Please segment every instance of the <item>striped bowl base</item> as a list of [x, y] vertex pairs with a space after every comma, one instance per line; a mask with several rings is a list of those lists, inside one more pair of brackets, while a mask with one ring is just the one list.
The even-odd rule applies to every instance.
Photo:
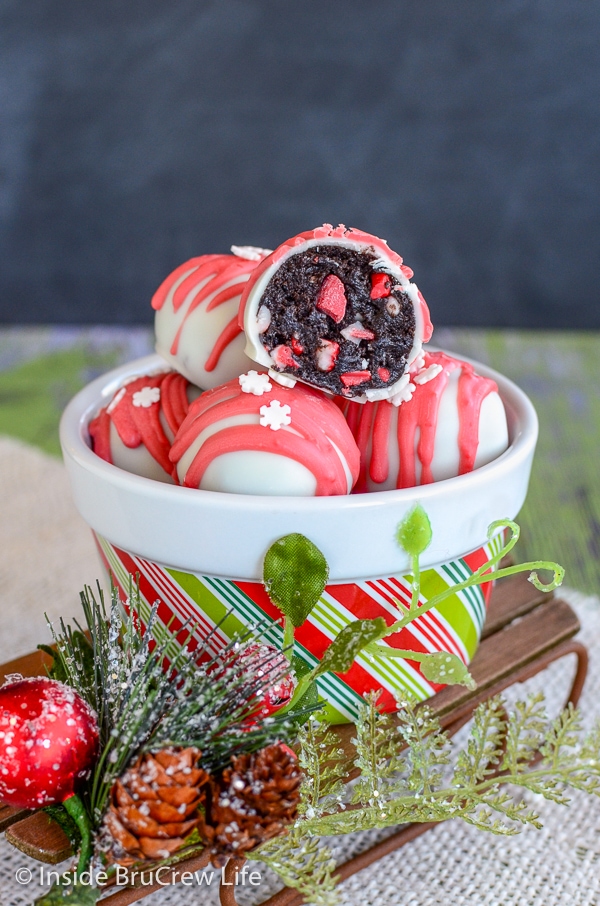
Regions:
[[[265, 624], [264, 639], [278, 648], [282, 648], [283, 630], [280, 613], [271, 603], [261, 583], [199, 575], [164, 566], [120, 549], [96, 534], [96, 540], [103, 563], [119, 590], [122, 600], [126, 601], [131, 577], [139, 576], [143, 620], [147, 618], [150, 607], [158, 600], [159, 635], [166, 636], [167, 630], [175, 637], [185, 620], [196, 625], [195, 636], [199, 640], [212, 632], [211, 645], [214, 653], [248, 625]], [[328, 585], [309, 617], [295, 633], [294, 653], [311, 669], [340, 630], [353, 620], [383, 616], [388, 624], [399, 618], [411, 599], [410, 576], [394, 576]], [[364, 693], [381, 689], [380, 706], [387, 711], [395, 710], [395, 696], [407, 691], [423, 701], [444, 686], [425, 680], [418, 662], [392, 658], [367, 658], [359, 655], [350, 670], [344, 674], [326, 673], [317, 680], [320, 696], [327, 703], [323, 713], [333, 724], [354, 721]], [[387, 642], [395, 647], [420, 652], [446, 651], [458, 655], [465, 664], [469, 663], [479, 643], [492, 582], [449, 595], [439, 607], [432, 608]], [[488, 544], [472, 553], [421, 573], [421, 604], [467, 578], [497, 551], [502, 539], [498, 536]]]

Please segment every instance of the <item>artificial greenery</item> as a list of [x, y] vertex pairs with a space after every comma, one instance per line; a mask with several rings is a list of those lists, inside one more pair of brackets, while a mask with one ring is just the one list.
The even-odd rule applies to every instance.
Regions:
[[102, 893], [101, 888], [88, 884], [79, 884], [66, 876], [54, 886], [47, 893], [35, 900], [34, 906], [59, 906], [66, 903], [70, 906], [95, 906], [99, 899]]
[[[401, 650], [381, 643], [454, 593], [497, 577], [528, 570], [534, 586], [548, 592], [561, 583], [563, 571], [557, 564], [543, 561], [495, 569], [519, 538], [519, 527], [506, 519], [490, 526], [489, 537], [503, 531], [508, 538], [498, 552], [466, 580], [423, 602], [420, 598], [420, 558], [432, 539], [427, 513], [417, 505], [399, 525], [396, 540], [410, 557], [412, 594], [408, 608], [397, 600], [398, 616], [389, 626], [383, 618], [356, 620], [344, 627], [311, 670], [293, 654], [294, 630], [305, 621], [323, 593], [328, 577], [327, 561], [311, 541], [298, 533], [278, 540], [267, 552], [264, 568], [265, 588], [284, 618], [284, 649], [299, 679], [291, 702], [272, 718], [257, 719], [261, 693], [282, 678], [269, 652], [249, 669], [243, 654], [265, 627], [258, 626], [230, 642], [216, 657], [211, 652], [214, 632], [192, 651], [193, 627], [185, 625], [174, 635], [158, 623], [156, 603], [142, 626], [139, 590], [131, 587], [125, 615], [115, 588], [108, 615], [100, 588], [97, 597], [87, 588], [81, 597], [86, 627], [60, 625], [60, 633], [53, 633], [55, 649], [43, 647], [53, 658], [50, 674], [74, 687], [98, 714], [101, 755], [81, 798], [71, 797], [68, 810], [82, 836], [78, 872], [89, 862], [91, 834], [100, 826], [112, 784], [138, 754], [170, 746], [196, 746], [202, 753], [201, 764], [212, 772], [227, 764], [234, 753], [259, 749], [274, 740], [298, 738], [304, 779], [298, 820], [284, 836], [273, 839], [249, 855], [269, 864], [289, 887], [295, 887], [316, 906], [331, 906], [335, 899], [335, 862], [319, 838], [413, 821], [440, 821], [454, 816], [496, 833], [512, 833], [518, 823], [537, 824], [536, 816], [511, 798], [500, 783], [513, 783], [563, 803], [568, 785], [597, 793], [600, 773], [596, 759], [600, 732], [581, 744], [578, 717], [571, 710], [549, 727], [538, 698], [517, 707], [509, 721], [498, 699], [477, 709], [469, 743], [450, 768], [450, 744], [430, 709], [404, 697], [395, 716], [379, 713], [376, 693], [367, 696], [358, 716], [353, 757], [345, 756], [334, 730], [307, 718], [318, 707], [316, 679], [325, 672], [347, 673], [358, 655], [409, 658], [421, 662], [423, 675], [432, 682], [474, 684], [462, 660], [448, 652], [424, 653]], [[73, 906], [89, 895], [76, 885], [52, 891], [44, 906], [70, 896]], [[552, 569], [553, 579], [546, 586], [538, 578], [535, 569]], [[541, 750], [540, 766], [529, 770], [533, 754]], [[67, 824], [67, 814], [55, 816]]]
[[[425, 601], [421, 601], [421, 575], [420, 558], [431, 542], [432, 532], [429, 518], [421, 505], [417, 504], [400, 523], [396, 532], [397, 543], [409, 556], [411, 567], [410, 579], [412, 592], [409, 607], [396, 599], [398, 618], [388, 625], [383, 619], [353, 621], [339, 633], [312, 671], [303, 673], [287, 710], [296, 709], [305, 698], [318, 677], [328, 671], [346, 673], [360, 652], [371, 658], [399, 658], [419, 662], [424, 677], [431, 682], [447, 685], [460, 684], [474, 690], [476, 685], [465, 664], [456, 654], [449, 652], [422, 652], [400, 649], [381, 642], [400, 632], [413, 621], [439, 605], [449, 597], [474, 586], [489, 582], [491, 578], [499, 578], [522, 572], [530, 572], [529, 580], [541, 591], [550, 592], [561, 584], [564, 576], [564, 568], [551, 561], [537, 561], [496, 568], [518, 542], [520, 530], [517, 524], [507, 519], [493, 522], [488, 529], [489, 541], [501, 532], [506, 540], [496, 553], [463, 582], [455, 584]], [[292, 533], [277, 540], [267, 551], [264, 566], [264, 584], [271, 600], [284, 614], [284, 648], [293, 660], [294, 628], [300, 626], [307, 618], [323, 592], [328, 578], [328, 568], [324, 557], [315, 545], [302, 535]], [[549, 583], [542, 583], [537, 574], [538, 569], [553, 572]]]
[[[496, 568], [514, 547], [520, 537], [520, 527], [514, 522], [507, 519], [494, 521], [488, 528], [489, 541], [501, 532], [505, 540], [494, 555], [464, 581], [455, 584], [425, 601], [420, 601], [420, 556], [431, 543], [432, 533], [429, 520], [422, 506], [418, 503], [399, 525], [396, 535], [397, 541], [409, 556], [412, 570], [411, 580], [412, 592], [410, 604], [407, 608], [397, 599], [398, 619], [386, 626], [379, 637], [365, 644], [366, 653], [372, 657], [401, 658], [421, 662], [423, 675], [431, 681], [448, 685], [462, 684], [475, 689], [475, 684], [464, 664], [456, 655], [449, 653], [426, 653], [403, 650], [380, 644], [381, 640], [400, 632], [414, 620], [440, 605], [447, 598], [471, 587], [489, 582], [491, 578], [497, 579], [523, 572], [530, 572], [529, 581], [540, 591], [549, 592], [561, 585], [564, 577], [564, 568], [552, 561], [534, 561]], [[551, 571], [552, 577], [548, 583], [544, 583], [538, 578], [537, 570]]]
[[[90, 815], [95, 826], [101, 820], [112, 784], [140, 751], [159, 749], [169, 745], [198, 747], [205, 754], [203, 763], [209, 770], [226, 764], [236, 751], [259, 749], [275, 737], [273, 727], [253, 718], [259, 703], [259, 695], [264, 686], [281, 678], [273, 675], [272, 665], [259, 662], [251, 672], [241, 657], [251, 638], [233, 641], [216, 657], [207, 655], [212, 641], [211, 635], [194, 651], [190, 651], [191, 630], [183, 629], [183, 641], [177, 644], [171, 635], [157, 643], [157, 603], [153, 606], [145, 626], [141, 624], [139, 590], [132, 586], [125, 618], [117, 590], [113, 588], [110, 611], [107, 615], [102, 589], [96, 597], [88, 587], [80, 596], [88, 637], [78, 625], [76, 630], [60, 621], [60, 634], [53, 632], [56, 651], [52, 672], [63, 677], [96, 711], [100, 732], [100, 756], [87, 790]], [[276, 730], [286, 734], [283, 725]]]
[[324, 652], [321, 659], [313, 669], [300, 678], [291, 701], [282, 711], [282, 714], [297, 709], [314, 686], [316, 679], [323, 674], [329, 671], [344, 673], [349, 670], [360, 652], [373, 640], [381, 638], [386, 626], [384, 619], [380, 617], [373, 619], [354, 620], [343, 628]]
[[318, 601], [327, 583], [329, 572], [327, 561], [321, 551], [303, 534], [293, 533], [279, 539], [270, 547], [265, 556], [263, 570], [263, 579], [266, 590], [271, 600], [281, 611], [284, 617], [284, 634], [283, 649], [290, 652], [294, 634], [294, 629], [302, 625]]
[[[287, 885], [302, 891], [307, 900], [317, 906], [332, 906], [335, 902], [333, 857], [318, 840], [325, 837], [415, 822], [438, 822], [457, 817], [480, 829], [497, 834], [515, 834], [524, 825], [541, 827], [537, 812], [515, 794], [518, 787], [560, 804], [568, 804], [568, 789], [578, 789], [600, 797], [600, 722], [588, 735], [583, 732], [579, 713], [570, 706], [554, 720], [548, 720], [541, 694], [517, 703], [509, 715], [501, 697], [493, 698], [476, 708], [467, 745], [457, 753], [429, 705], [419, 705], [407, 696], [398, 701], [398, 714], [383, 714], [377, 709], [377, 693], [366, 696], [357, 720], [353, 755], [349, 758], [339, 746], [335, 730], [313, 720], [300, 732], [300, 762], [306, 773], [299, 817], [288, 835], [274, 839], [248, 855], [251, 859], [261, 860], [278, 872]], [[359, 777], [353, 785], [344, 784], [352, 770]]]
[[[252, 651], [250, 663], [245, 654], [260, 633], [260, 626], [227, 644], [216, 656], [210, 653], [215, 630], [192, 651], [193, 627], [183, 626], [175, 637], [160, 630], [157, 618], [158, 603], [152, 607], [145, 626], [141, 622], [139, 589], [132, 585], [125, 612], [115, 587], [112, 591], [110, 608], [107, 614], [101, 587], [96, 595], [87, 587], [80, 597], [86, 626], [60, 624], [58, 633], [50, 624], [55, 647], [41, 646], [53, 659], [48, 674], [74, 688], [96, 712], [100, 738], [100, 753], [91, 775], [77, 795], [52, 808], [51, 815], [66, 830], [79, 853], [76, 876], [87, 869], [93, 852], [94, 834], [100, 827], [113, 783], [142, 751], [155, 751], [168, 746], [194, 746], [202, 752], [202, 765], [212, 771], [229, 763], [231, 756], [241, 751], [255, 751], [275, 741], [289, 739], [295, 732], [296, 723], [315, 707], [304, 707], [286, 717], [265, 719], [260, 716], [260, 705], [265, 689], [282, 679], [281, 667], [271, 660], [270, 649], [262, 655]], [[83, 886], [70, 880], [52, 890], [48, 896], [76, 903], [89, 896]], [[196, 850], [203, 846], [198, 839]]]

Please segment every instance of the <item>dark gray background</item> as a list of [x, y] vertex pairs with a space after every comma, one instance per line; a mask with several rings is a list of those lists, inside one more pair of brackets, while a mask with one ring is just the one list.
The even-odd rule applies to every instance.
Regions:
[[597, 281], [599, 236], [600, 4], [591, 0], [304, 0], [300, 3], [283, 0], [100, 0], [0, 0], [0, 241], [1, 245], [0, 320], [7, 322], [147, 323], [151, 293], [171, 269], [192, 255], [227, 251], [231, 243], [274, 246], [303, 228], [340, 221], [380, 234], [411, 264], [437, 324], [554, 327], [600, 327]]

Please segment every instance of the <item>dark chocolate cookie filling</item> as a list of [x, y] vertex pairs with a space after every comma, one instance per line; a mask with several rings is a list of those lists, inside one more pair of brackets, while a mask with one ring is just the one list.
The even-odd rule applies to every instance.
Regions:
[[270, 324], [260, 337], [264, 346], [276, 359], [276, 370], [292, 375], [316, 386], [350, 398], [362, 394], [365, 390], [388, 387], [403, 375], [415, 335], [415, 319], [412, 301], [394, 278], [372, 269], [377, 254], [324, 244], [293, 255], [284, 262], [269, 281], [260, 303], [270, 312]]

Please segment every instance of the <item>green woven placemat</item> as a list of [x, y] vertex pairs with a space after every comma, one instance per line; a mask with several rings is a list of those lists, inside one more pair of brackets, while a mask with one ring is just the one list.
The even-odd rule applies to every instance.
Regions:
[[49, 453], [60, 456], [58, 426], [63, 409], [74, 394], [96, 377], [119, 364], [152, 351], [152, 332], [146, 329], [66, 328], [0, 328], [0, 433], [18, 438], [36, 446]]
[[600, 592], [600, 472], [598, 462], [600, 446], [600, 333], [512, 331], [439, 330], [434, 337], [438, 344], [486, 363], [510, 377], [530, 396], [537, 410], [540, 423], [540, 433], [527, 501], [519, 516], [523, 539], [518, 548], [521, 559], [544, 558], [559, 560], [567, 570], [566, 583], [592, 593]]

